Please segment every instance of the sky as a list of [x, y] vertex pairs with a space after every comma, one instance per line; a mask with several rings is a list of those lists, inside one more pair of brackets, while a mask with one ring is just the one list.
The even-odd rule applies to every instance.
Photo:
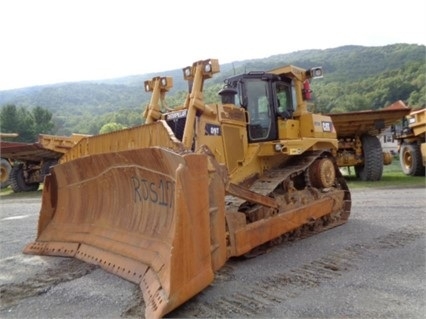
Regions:
[[398, 43], [426, 44], [426, 0], [387, 1], [371, 0], [307, 0], [301, 1], [269, 0], [96, 0], [0, 0], [0, 91], [16, 88], [65, 82], [106, 79], [138, 74], [153, 73], [183, 68], [199, 60], [215, 58], [221, 63], [261, 58], [308, 49], [327, 49], [347, 45], [380, 46]]

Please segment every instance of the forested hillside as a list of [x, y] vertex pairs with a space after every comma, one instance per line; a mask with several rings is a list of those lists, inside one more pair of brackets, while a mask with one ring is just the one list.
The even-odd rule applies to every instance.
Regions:
[[[401, 99], [409, 106], [426, 106], [426, 47], [412, 44], [396, 44], [382, 47], [347, 46], [323, 50], [307, 50], [272, 56], [268, 58], [238, 61], [221, 65], [221, 72], [205, 84], [205, 98], [207, 103], [219, 102], [217, 93], [222, 86], [224, 78], [234, 74], [256, 70], [268, 70], [287, 64], [308, 68], [316, 66], [324, 66], [324, 78], [313, 83], [315, 110], [326, 113], [381, 108]], [[142, 123], [141, 113], [151, 97], [143, 89], [143, 82], [157, 75], [174, 77], [174, 87], [166, 97], [169, 107], [182, 103], [188, 84], [183, 80], [181, 68], [158, 74], [135, 75], [123, 78], [100, 81], [66, 83], [5, 91], [0, 91], [0, 107], [13, 104], [20, 108], [32, 109], [37, 106], [49, 110], [53, 115], [52, 119], [54, 126], [50, 134], [67, 135], [75, 133], [97, 134], [106, 123], [116, 123], [128, 127]], [[188, 57], [188, 66], [198, 58]], [[202, 59], [207, 57], [197, 57]]]

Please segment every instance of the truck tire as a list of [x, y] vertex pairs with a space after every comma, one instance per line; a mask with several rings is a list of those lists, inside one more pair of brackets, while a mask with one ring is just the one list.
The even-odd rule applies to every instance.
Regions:
[[12, 189], [15, 193], [22, 192], [28, 192], [37, 191], [39, 187], [39, 183], [31, 183], [29, 184], [25, 182], [24, 175], [24, 171], [23, 164], [19, 164], [14, 166], [13, 165], [10, 176], [10, 185]]
[[7, 159], [1, 158], [0, 167], [0, 186], [2, 190], [10, 185], [10, 177], [11, 169], [12, 169], [11, 165]]
[[399, 157], [400, 157], [400, 163], [402, 170], [406, 175], [413, 176], [424, 176], [425, 172], [425, 168], [423, 165], [421, 152], [420, 145], [415, 143], [411, 144], [404, 141], [401, 145]]
[[363, 155], [364, 161], [362, 165], [355, 166], [356, 175], [360, 180], [365, 181], [378, 181], [381, 179], [383, 172], [383, 154], [381, 145], [379, 140], [376, 136], [366, 135], [362, 135], [361, 139], [363, 150]]

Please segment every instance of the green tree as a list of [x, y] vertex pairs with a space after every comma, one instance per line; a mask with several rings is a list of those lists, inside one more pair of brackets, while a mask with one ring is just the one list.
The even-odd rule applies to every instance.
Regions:
[[21, 142], [34, 142], [34, 137], [33, 126], [31, 114], [27, 109], [23, 108], [17, 108], [14, 104], [3, 107], [0, 113], [0, 125], [2, 133], [17, 133], [20, 135], [14, 140]]
[[102, 126], [99, 132], [99, 134], [102, 134], [111, 132], [119, 130], [126, 128], [124, 125], [118, 123], [112, 122], [111, 122]]
[[53, 131], [54, 125], [52, 119], [52, 113], [45, 109], [39, 106], [38, 106], [34, 108], [32, 112], [34, 121], [34, 132], [37, 134], [43, 133], [46, 134], [51, 134]]
[[17, 109], [15, 105], [10, 104], [5, 106], [1, 109], [0, 116], [0, 131], [3, 133], [18, 133], [18, 128], [19, 130], [18, 124], [19, 120], [18, 119], [18, 114]]
[[34, 122], [32, 114], [30, 111], [22, 107], [21, 107], [19, 108], [18, 109], [18, 127], [19, 139], [23, 142], [27, 142], [31, 143], [36, 141], [37, 137], [37, 135], [34, 130]]
[[34, 108], [32, 112], [23, 107], [17, 108], [16, 105], [10, 104], [12, 105], [7, 105], [0, 110], [0, 130], [4, 133], [18, 133], [19, 135], [16, 140], [22, 142], [33, 142], [37, 140], [37, 138], [40, 133], [51, 134], [54, 126], [52, 120], [52, 114], [47, 110], [40, 107]]

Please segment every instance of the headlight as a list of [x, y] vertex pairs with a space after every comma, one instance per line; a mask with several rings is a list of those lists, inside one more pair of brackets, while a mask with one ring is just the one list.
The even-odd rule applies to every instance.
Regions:
[[311, 78], [319, 78], [323, 77], [323, 72], [322, 67], [315, 67], [310, 69], [310, 74]]
[[184, 79], [187, 80], [192, 75], [191, 68], [191, 67], [189, 66], [183, 69]]
[[144, 87], [146, 92], [150, 92], [151, 90], [151, 88], [150, 81], [145, 81], [144, 83]]
[[211, 64], [209, 63], [208, 63], [204, 65], [204, 72], [206, 73], [210, 73], [212, 70]]
[[275, 151], [280, 152], [281, 152], [282, 148], [282, 145], [280, 144], [275, 144], [274, 147]]

